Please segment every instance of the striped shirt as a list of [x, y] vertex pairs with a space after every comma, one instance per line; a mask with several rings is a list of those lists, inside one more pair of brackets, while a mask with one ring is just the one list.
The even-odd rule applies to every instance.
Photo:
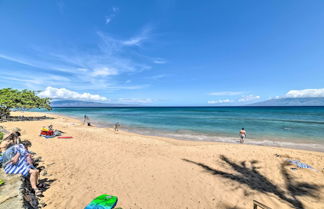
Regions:
[[14, 145], [15, 154], [17, 154], [19, 152], [20, 155], [17, 163], [15, 164], [14, 164], [11, 162], [7, 163], [4, 168], [5, 173], [10, 174], [21, 174], [26, 177], [29, 173], [29, 171], [33, 166], [27, 162], [28, 152], [24, 147], [24, 146], [20, 144], [18, 145]]

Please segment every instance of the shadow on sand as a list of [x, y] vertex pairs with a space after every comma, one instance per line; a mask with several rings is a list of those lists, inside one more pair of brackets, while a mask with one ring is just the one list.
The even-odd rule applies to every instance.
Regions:
[[285, 163], [281, 163], [281, 173], [285, 181], [285, 185], [282, 189], [280, 186], [273, 183], [265, 176], [258, 171], [259, 167], [255, 165], [259, 162], [256, 160], [250, 161], [251, 167], [246, 167], [246, 160], [239, 163], [236, 163], [232, 161], [225, 156], [221, 154], [220, 158], [223, 162], [229, 165], [237, 173], [231, 173], [218, 170], [211, 167], [202, 163], [192, 161], [187, 159], [182, 159], [185, 161], [199, 166], [206, 170], [210, 174], [218, 176], [247, 185], [250, 189], [264, 193], [268, 193], [273, 194], [293, 207], [299, 209], [304, 209], [304, 205], [299, 199], [300, 196], [306, 196], [314, 198], [319, 200], [319, 192], [322, 185], [318, 185], [305, 182], [297, 182], [294, 177], [289, 174], [286, 167], [289, 164]]
[[[33, 190], [28, 179], [24, 178], [24, 186], [22, 190], [23, 197], [24, 201], [24, 207], [28, 209], [38, 209], [39, 207], [43, 207], [47, 205], [45, 204], [40, 204], [39, 199], [40, 198], [35, 195]], [[54, 181], [56, 181], [56, 179], [50, 179], [47, 178], [39, 180], [39, 184], [38, 185], [39, 189], [43, 192], [47, 190]]]
[[[39, 196], [36, 196], [33, 189], [32, 188], [30, 182], [28, 178], [23, 178], [24, 182], [24, 187], [23, 185], [22, 191], [24, 202], [24, 208], [29, 209], [38, 209], [46, 206], [46, 204], [42, 202], [38, 201], [41, 200], [38, 198], [43, 197], [43, 195]], [[49, 189], [50, 185], [54, 182], [56, 181], [56, 179], [42, 178], [41, 177], [38, 181], [38, 183], [37, 187], [43, 192]], [[39, 166], [39, 164], [41, 161], [41, 157], [34, 159], [34, 165], [40, 172], [44, 172], [45, 168], [45, 166]]]

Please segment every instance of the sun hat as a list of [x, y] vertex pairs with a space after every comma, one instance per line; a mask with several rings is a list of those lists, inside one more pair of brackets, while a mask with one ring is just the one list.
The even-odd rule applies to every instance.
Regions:
[[20, 132], [21, 130], [21, 129], [17, 127], [13, 129], [12, 128], [12, 132]]

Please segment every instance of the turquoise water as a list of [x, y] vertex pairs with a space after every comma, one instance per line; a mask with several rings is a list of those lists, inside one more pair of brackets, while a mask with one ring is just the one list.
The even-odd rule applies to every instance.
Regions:
[[121, 129], [151, 135], [158, 135], [193, 140], [237, 142], [239, 130], [243, 127], [247, 130], [247, 143], [281, 146], [286, 146], [307, 148], [324, 151], [324, 107], [125, 107], [119, 108], [116, 107], [112, 108], [54, 108], [53, 113], [57, 113], [75, 117], [82, 119], [85, 113], [96, 125], [105, 126], [111, 126], [118, 121], [121, 125]]

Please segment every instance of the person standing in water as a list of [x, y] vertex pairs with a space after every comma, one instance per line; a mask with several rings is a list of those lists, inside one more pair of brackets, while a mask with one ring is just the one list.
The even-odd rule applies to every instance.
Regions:
[[114, 126], [114, 130], [116, 134], [119, 130], [120, 125], [118, 121]]
[[244, 143], [244, 139], [246, 138], [246, 132], [244, 128], [243, 127], [240, 131], [240, 143]]
[[90, 120], [88, 116], [86, 115], [84, 115], [84, 119], [83, 124], [85, 124], [89, 126], [92, 126], [90, 122]]
[[88, 116], [86, 115], [84, 115], [84, 119], [83, 124], [86, 124], [88, 119]]

